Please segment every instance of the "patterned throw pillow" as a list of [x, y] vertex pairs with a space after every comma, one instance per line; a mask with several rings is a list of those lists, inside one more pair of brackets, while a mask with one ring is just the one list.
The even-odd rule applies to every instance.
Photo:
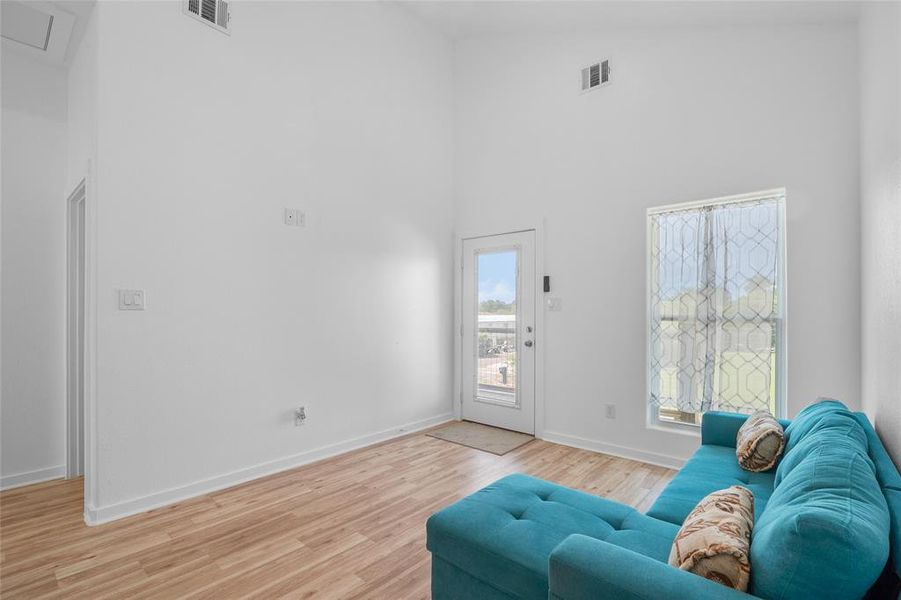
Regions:
[[750, 416], [738, 431], [736, 442], [736, 455], [740, 466], [746, 470], [756, 472], [766, 471], [774, 467], [782, 454], [785, 442], [783, 428], [775, 418], [767, 411], [757, 411]]
[[754, 514], [754, 501], [752, 491], [740, 486], [733, 486], [726, 489], [714, 492], [702, 499], [685, 520], [674, 541], [668, 561], [671, 565], [741, 591], [747, 591], [750, 573], [750, 543]]

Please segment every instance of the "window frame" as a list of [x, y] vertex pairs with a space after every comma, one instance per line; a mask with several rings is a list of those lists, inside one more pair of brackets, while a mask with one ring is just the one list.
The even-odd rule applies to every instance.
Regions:
[[645, 290], [646, 308], [645, 319], [646, 323], [645, 340], [646, 363], [645, 368], [646, 382], [644, 400], [646, 408], [646, 428], [700, 436], [700, 424], [682, 423], [659, 419], [659, 407], [651, 405], [651, 344], [652, 312], [651, 292], [652, 278], [652, 241], [653, 237], [651, 217], [656, 214], [675, 211], [696, 209], [757, 200], [775, 199], [777, 203], [777, 237], [779, 245], [776, 288], [779, 294], [779, 313], [775, 324], [776, 332], [776, 418], [785, 419], [787, 412], [787, 329], [788, 305], [786, 229], [786, 188], [775, 188], [750, 193], [651, 207], [646, 210], [646, 286]]

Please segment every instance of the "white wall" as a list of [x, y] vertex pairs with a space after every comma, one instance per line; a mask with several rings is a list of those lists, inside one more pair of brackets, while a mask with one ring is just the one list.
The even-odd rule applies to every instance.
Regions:
[[68, 68], [67, 93], [68, 117], [66, 168], [66, 186], [74, 190], [83, 179], [89, 179], [94, 184], [93, 177], [89, 172], [89, 164], [96, 159], [97, 97], [97, 61], [98, 29], [94, 10], [87, 14], [87, 20], [82, 37]]
[[[97, 172], [97, 367], [98, 487], [92, 514], [102, 520], [321, 455], [304, 453], [341, 443], [340, 448], [448, 417], [451, 410], [452, 238], [451, 45], [396, 6], [377, 4], [247, 2], [232, 4], [232, 36], [226, 36], [183, 15], [175, 2], [98, 3]], [[148, 308], [145, 312], [117, 312], [116, 288], [145, 288]], [[289, 228], [281, 223], [284, 206], [306, 210], [307, 228]], [[301, 404], [308, 406], [308, 423], [295, 429], [291, 410]]]
[[[96, 398], [96, 478], [88, 494], [89, 516], [101, 521], [263, 473], [443, 418], [451, 411], [452, 230], [489, 230], [545, 220], [546, 266], [564, 311], [546, 314], [546, 433], [559, 440], [671, 462], [690, 454], [698, 439], [644, 428], [645, 209], [650, 206], [781, 186], [788, 187], [789, 285], [789, 414], [819, 395], [837, 396], [857, 408], [861, 389], [858, 280], [861, 260], [858, 203], [859, 133], [867, 149], [885, 109], [859, 107], [856, 85], [836, 85], [835, 73], [854, 73], [858, 64], [855, 26], [667, 30], [469, 39], [452, 46], [396, 6], [365, 3], [233, 3], [233, 36], [227, 37], [185, 17], [174, 1], [99, 4], [68, 74], [68, 138], [64, 137], [65, 101], [43, 105], [9, 91], [6, 55], [3, 60], [3, 476], [64, 462], [65, 196], [94, 162], [88, 211], [96, 220], [97, 361]], [[615, 85], [583, 97], [577, 93], [579, 66], [605, 56], [613, 57]], [[56, 231], [35, 225], [51, 204], [30, 203], [27, 216], [7, 200], [20, 185], [57, 193]], [[868, 274], [864, 246], [864, 313], [882, 318], [877, 297], [890, 270]], [[865, 402], [886, 436], [896, 395], [866, 391]], [[116, 288], [146, 288], [149, 309], [142, 313], [116, 311]], [[881, 84], [866, 69], [881, 69], [885, 55], [864, 41], [864, 92]], [[22, 139], [29, 118], [29, 153], [41, 142], [55, 149], [41, 159], [6, 151]], [[294, 230], [280, 223], [286, 205], [306, 210], [308, 227]], [[865, 193], [865, 213], [878, 226], [887, 213]], [[21, 247], [32, 247], [28, 269], [6, 267]], [[310, 421], [294, 429], [290, 411], [306, 404]], [[33, 177], [40, 160], [54, 162], [53, 176]], [[50, 72], [59, 96], [66, 97], [66, 76]], [[617, 421], [602, 418], [606, 402], [617, 403]], [[23, 390], [40, 402], [8, 402]], [[50, 423], [45, 444], [34, 432]], [[36, 418], [36, 409], [52, 411], [57, 417]]]
[[[668, 463], [688, 456], [697, 444], [697, 437], [646, 430], [645, 349], [645, 211], [648, 207], [783, 186], [787, 187], [788, 283], [788, 411], [791, 416], [821, 394], [841, 398], [851, 407], [860, 407], [859, 314], [858, 93], [854, 76], [836, 79], [836, 74], [853, 74], [858, 66], [855, 25], [656, 30], [611, 33], [474, 38], [457, 43], [455, 63], [456, 117], [456, 229], [463, 231], [501, 230], [546, 219], [546, 267], [563, 310], [546, 314], [546, 436]], [[580, 68], [602, 57], [612, 57], [613, 85], [585, 95], [579, 95]], [[604, 403], [617, 404], [617, 420], [604, 419]]]
[[878, 432], [891, 453], [897, 465], [901, 466], [901, 325], [901, 88], [901, 6], [897, 3], [872, 3], [864, 6], [860, 26], [861, 137], [862, 319], [862, 390], [863, 408], [874, 421]]
[[66, 126], [66, 70], [36, 62], [4, 47], [2, 54], [2, 210], [2, 302], [2, 400], [0, 404], [0, 486], [5, 487], [61, 476], [65, 471], [65, 356], [66, 190], [65, 186]]

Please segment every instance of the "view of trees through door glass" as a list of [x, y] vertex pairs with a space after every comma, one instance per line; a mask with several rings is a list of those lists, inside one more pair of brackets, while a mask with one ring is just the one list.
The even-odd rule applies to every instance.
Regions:
[[517, 310], [517, 272], [518, 252], [515, 248], [479, 253], [477, 261], [478, 303], [478, 350], [477, 367], [478, 397], [485, 400], [515, 404], [517, 385], [517, 330], [516, 326]]

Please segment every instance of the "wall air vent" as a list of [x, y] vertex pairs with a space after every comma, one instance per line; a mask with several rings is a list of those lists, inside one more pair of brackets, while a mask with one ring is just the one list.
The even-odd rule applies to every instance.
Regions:
[[583, 93], [594, 90], [610, 83], [611, 79], [610, 59], [605, 59], [586, 67], [581, 70], [581, 90]]
[[230, 20], [229, 3], [225, 0], [183, 0], [183, 12], [187, 15], [192, 17], [222, 32], [230, 35]]

